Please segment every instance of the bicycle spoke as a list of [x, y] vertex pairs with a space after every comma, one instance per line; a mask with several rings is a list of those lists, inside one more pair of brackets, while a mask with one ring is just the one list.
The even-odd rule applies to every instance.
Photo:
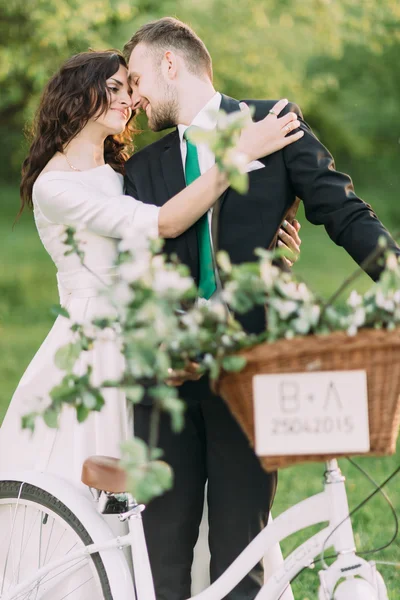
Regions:
[[26, 550], [31, 537], [33, 531], [35, 526], [37, 517], [38, 517], [39, 511], [37, 511], [35, 516], [35, 513], [32, 518], [32, 522], [30, 530], [23, 550], [21, 556], [20, 561], [21, 563], [24, 554]]
[[44, 560], [44, 564], [46, 564], [47, 553], [48, 553], [49, 548], [51, 539], [53, 532], [55, 521], [55, 520], [53, 517], [51, 528], [47, 545]]
[[46, 562], [50, 562], [55, 552], [59, 546], [66, 532], [65, 530], [64, 530], [61, 535], [56, 545], [53, 549], [48, 561]]
[[[5, 577], [7, 569], [9, 556], [12, 542], [12, 538], [13, 530], [15, 526], [16, 514], [18, 506], [18, 502], [17, 504], [14, 513], [14, 517], [12, 517], [12, 523], [10, 535], [10, 540], [7, 552], [5, 559], [5, 563], [3, 573], [3, 580], [2, 585], [1, 592], [3, 595], [5, 581]], [[10, 503], [10, 512], [12, 509], [12, 507]]]
[[73, 546], [66, 552], [66, 556], [67, 555], [77, 546], [78, 542], [75, 542]]
[[94, 578], [92, 577], [90, 578], [78, 586], [73, 590], [61, 598], [60, 600], [64, 600], [66, 598], [72, 593], [79, 589], [85, 585]]
[[[43, 523], [43, 511], [41, 511], [40, 527], [39, 538], [39, 542], [38, 563], [38, 569], [42, 568], [41, 567], [41, 557], [42, 543]], [[36, 587], [36, 591], [35, 600], [37, 600], [37, 597], [40, 583], [38, 583]]]
[[20, 582], [19, 581], [19, 578], [21, 562], [22, 551], [24, 534], [25, 529], [25, 525], [27, 508], [28, 507], [24, 506], [24, 513], [22, 531], [21, 535], [20, 554], [20, 560], [18, 566], [17, 580], [16, 583]]

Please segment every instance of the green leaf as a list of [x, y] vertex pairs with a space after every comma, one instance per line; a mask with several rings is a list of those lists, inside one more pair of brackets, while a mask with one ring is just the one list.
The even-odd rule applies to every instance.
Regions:
[[30, 430], [33, 434], [35, 427], [35, 423], [37, 415], [40, 413], [34, 412], [24, 415], [21, 419], [21, 428]]
[[68, 344], [58, 349], [56, 353], [54, 361], [57, 367], [62, 370], [70, 372], [73, 368], [76, 362], [80, 355], [82, 348], [80, 342]]
[[148, 450], [147, 444], [142, 440], [138, 438], [132, 438], [125, 441], [121, 444], [122, 456], [122, 466], [128, 470], [132, 471], [132, 469], [136, 468], [143, 465], [147, 462]]
[[209, 365], [210, 373], [210, 377], [213, 381], [214, 380], [218, 379], [220, 372], [220, 366], [217, 360], [213, 359], [211, 363], [211, 360]]
[[88, 390], [83, 392], [82, 397], [81, 395], [83, 405], [90, 411], [96, 409], [97, 405], [97, 399], [95, 395], [90, 391], [89, 392]]
[[80, 423], [86, 420], [86, 419], [89, 415], [89, 411], [90, 412], [87, 407], [82, 404], [81, 404], [76, 407], [77, 418], [79, 423]]
[[70, 315], [68, 311], [63, 307], [59, 305], [55, 305], [51, 307], [51, 313], [55, 316], [62, 316], [69, 319], [70, 317]]
[[176, 393], [173, 395], [167, 396], [161, 399], [160, 404], [161, 408], [170, 415], [171, 421], [171, 427], [174, 432], [178, 433], [183, 430], [184, 424], [184, 414], [186, 407], [185, 403], [177, 397], [177, 392], [174, 388], [170, 388]]
[[102, 395], [99, 390], [92, 390], [92, 392], [94, 395], [96, 399], [96, 405], [94, 409], [96, 411], [100, 411], [103, 406], [104, 406], [105, 402], [105, 401]]
[[173, 482], [173, 475], [171, 467], [162, 461], [152, 461], [146, 465], [144, 469], [132, 472], [128, 470], [128, 484], [129, 490], [138, 502], [148, 503], [152, 499], [161, 495], [172, 488]]
[[58, 424], [58, 420], [59, 412], [53, 408], [49, 407], [44, 411], [43, 416], [44, 421], [48, 427], [53, 428], [57, 428]]
[[133, 386], [125, 387], [124, 389], [126, 396], [127, 400], [131, 402], [132, 404], [136, 404], [140, 403], [144, 395], [144, 389], [142, 386], [136, 385], [137, 386]]
[[242, 370], [246, 364], [246, 360], [244, 357], [240, 356], [225, 356], [222, 362], [223, 369], [229, 372], [238, 372]]
[[64, 402], [69, 403], [73, 402], [79, 394], [79, 387], [77, 384], [76, 379], [70, 375], [66, 375], [63, 379], [59, 385], [53, 387], [50, 392], [50, 397], [56, 405]]
[[229, 175], [229, 182], [231, 187], [240, 194], [247, 194], [249, 186], [249, 182], [247, 173], [234, 172]]
[[188, 133], [188, 137], [190, 142], [196, 145], [199, 144], [206, 144], [211, 146], [217, 141], [218, 137], [216, 130], [203, 130], [199, 128], [192, 128]]

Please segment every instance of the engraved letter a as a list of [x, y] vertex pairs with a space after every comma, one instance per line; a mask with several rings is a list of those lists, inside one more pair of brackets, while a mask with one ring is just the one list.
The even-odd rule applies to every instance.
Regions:
[[330, 381], [328, 388], [324, 405], [324, 409], [327, 410], [331, 401], [336, 402], [336, 405], [339, 410], [343, 409], [343, 406], [337, 389], [334, 383]]

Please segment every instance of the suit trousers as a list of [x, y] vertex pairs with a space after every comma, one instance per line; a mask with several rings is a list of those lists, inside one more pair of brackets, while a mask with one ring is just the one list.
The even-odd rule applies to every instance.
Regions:
[[[267, 523], [277, 484], [277, 474], [264, 471], [242, 431], [222, 399], [211, 392], [207, 377], [195, 382], [187, 382], [180, 388], [180, 396], [186, 402], [185, 427], [179, 435], [172, 432], [168, 414], [161, 414], [159, 441], [158, 445], [164, 452], [163, 459], [171, 465], [174, 471], [174, 482], [173, 489], [150, 502], [143, 514], [144, 527], [154, 580], [157, 600], [187, 600], [191, 594], [191, 569], [193, 558], [193, 550], [198, 537], [203, 508], [205, 483], [208, 479], [207, 497], [209, 516], [210, 580], [215, 581]], [[260, 562], [228, 595], [225, 600], [254, 600], [263, 583], [263, 568]], [[151, 406], [140, 404], [135, 407], [135, 435], [148, 442]]]

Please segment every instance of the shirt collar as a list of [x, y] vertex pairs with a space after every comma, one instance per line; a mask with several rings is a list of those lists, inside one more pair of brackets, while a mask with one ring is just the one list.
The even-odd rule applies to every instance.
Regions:
[[178, 130], [181, 142], [182, 142], [184, 133], [188, 127], [194, 125], [202, 129], [211, 130], [215, 128], [217, 123], [217, 113], [220, 107], [221, 102], [222, 98], [220, 93], [216, 92], [213, 96], [194, 118], [192, 122], [189, 126], [181, 124], [178, 125]]

